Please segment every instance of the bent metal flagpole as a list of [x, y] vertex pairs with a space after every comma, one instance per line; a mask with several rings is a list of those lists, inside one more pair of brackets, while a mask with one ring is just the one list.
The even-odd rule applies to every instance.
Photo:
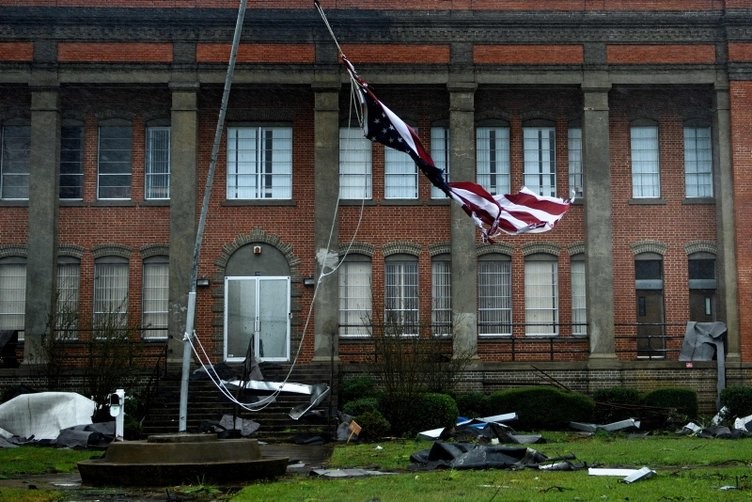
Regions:
[[189, 288], [183, 352], [181, 384], [179, 410], [179, 432], [185, 432], [187, 427], [188, 390], [192, 352], [192, 346], [191, 342], [194, 335], [194, 328], [196, 309], [196, 280], [197, 282], [201, 247], [212, 189], [214, 176], [219, 149], [224, 128], [224, 123], [233, 77], [236, 58], [247, 4], [247, 0], [240, 0], [240, 2], [224, 86], [224, 90], [221, 103], [210, 160], [198, 225], [196, 232]]

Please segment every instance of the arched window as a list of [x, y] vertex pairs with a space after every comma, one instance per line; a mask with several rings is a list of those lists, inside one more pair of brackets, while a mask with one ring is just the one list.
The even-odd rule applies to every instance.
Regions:
[[587, 335], [587, 319], [586, 296], [586, 277], [585, 256], [582, 252], [571, 257], [570, 264], [571, 290], [572, 318], [572, 335]]
[[64, 340], [74, 340], [78, 338], [79, 293], [80, 285], [80, 259], [69, 256], [62, 256], [58, 258], [57, 267], [57, 293], [56, 306], [57, 316], [55, 322], [56, 333], [57, 339]]
[[23, 339], [25, 324], [26, 273], [26, 258], [13, 256], [0, 259], [0, 330], [19, 331], [19, 341]]
[[708, 322], [717, 320], [716, 301], [717, 276], [716, 273], [716, 259], [715, 255], [704, 252], [692, 253], [688, 258], [688, 281], [690, 300], [690, 320], [700, 322]]
[[167, 256], [153, 256], [143, 260], [142, 308], [142, 338], [147, 339], [166, 339], [168, 335], [169, 275], [169, 261]]
[[385, 265], [385, 318], [386, 328], [391, 333], [405, 336], [410, 335], [419, 335], [419, 295], [418, 272], [418, 260], [416, 256], [404, 254], [395, 254], [387, 257]]
[[512, 302], [511, 279], [511, 261], [508, 256], [500, 254], [487, 254], [480, 257], [478, 261], [478, 332], [480, 336], [494, 336], [503, 335], [507, 336], [512, 334]]
[[372, 297], [371, 293], [372, 277], [372, 267], [370, 257], [359, 254], [349, 254], [338, 269], [339, 291], [339, 336], [369, 336], [369, 330], [372, 319]]
[[542, 253], [537, 253], [525, 257], [525, 313], [526, 335], [536, 336], [540, 335], [547, 336], [558, 335], [559, 313], [558, 261], [556, 256]]
[[451, 256], [448, 254], [441, 254], [432, 257], [432, 333], [437, 336], [446, 336], [451, 334], [452, 326], [451, 289]]
[[105, 256], [95, 260], [93, 324], [95, 336], [102, 337], [125, 336], [125, 330], [127, 326], [128, 300], [128, 284], [129, 272], [127, 259], [116, 256]]
[[637, 254], [635, 260], [635, 285], [637, 305], [637, 335], [638, 357], [661, 358], [665, 357], [665, 318], [664, 309], [663, 258], [660, 254], [649, 252]]

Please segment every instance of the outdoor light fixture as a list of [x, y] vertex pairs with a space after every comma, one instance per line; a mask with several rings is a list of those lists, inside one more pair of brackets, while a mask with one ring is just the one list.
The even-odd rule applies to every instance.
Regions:
[[313, 277], [306, 277], [304, 280], [304, 285], [310, 287], [315, 285], [315, 281]]
[[208, 287], [210, 283], [208, 278], [198, 278], [196, 281], [196, 286], [199, 287]]

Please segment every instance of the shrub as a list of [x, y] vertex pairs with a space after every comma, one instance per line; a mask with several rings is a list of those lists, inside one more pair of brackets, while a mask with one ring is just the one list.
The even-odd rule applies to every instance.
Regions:
[[342, 382], [339, 394], [341, 402], [344, 403], [366, 397], [373, 397], [375, 394], [375, 380], [371, 375], [365, 374], [353, 376], [347, 378]]
[[378, 411], [379, 407], [377, 398], [373, 397], [366, 397], [364, 398], [356, 399], [348, 402], [344, 405], [342, 411], [347, 414], [356, 417], [368, 412], [374, 411]]
[[730, 416], [745, 417], [752, 414], [752, 387], [738, 385], [728, 387], [722, 390], [720, 396], [720, 404], [728, 408]]
[[456, 403], [452, 397], [446, 394], [428, 393], [415, 395], [405, 394], [389, 394], [382, 396], [379, 405], [380, 410], [391, 425], [393, 434], [399, 436], [412, 436], [421, 431], [441, 427], [454, 426], [458, 413]]
[[553, 387], [539, 386], [526, 388], [516, 388], [494, 392], [491, 396], [490, 401], [495, 413], [504, 413], [517, 412], [520, 428], [529, 430], [538, 429], [554, 429], [573, 421], [588, 421], [592, 420], [595, 404], [591, 398], [582, 394], [571, 392], [565, 392]]
[[366, 441], [375, 440], [388, 435], [391, 429], [391, 425], [387, 419], [377, 410], [371, 410], [357, 416], [355, 420], [362, 428], [358, 438]]
[[475, 418], [493, 415], [495, 413], [490, 408], [490, 395], [479, 392], [472, 392], [468, 393], [460, 394], [455, 398], [459, 412], [459, 415], [469, 418]]
[[642, 398], [640, 392], [635, 389], [623, 387], [613, 387], [595, 391], [592, 396], [595, 402], [595, 408], [594, 419], [596, 423], [605, 424], [633, 417], [637, 413], [636, 408], [640, 406]]
[[669, 417], [669, 421], [675, 421], [682, 422], [696, 417], [698, 413], [698, 405], [696, 393], [690, 389], [670, 387], [672, 388], [665, 388], [657, 389], [646, 394], [643, 398], [642, 404], [646, 406], [670, 408], [676, 411]]

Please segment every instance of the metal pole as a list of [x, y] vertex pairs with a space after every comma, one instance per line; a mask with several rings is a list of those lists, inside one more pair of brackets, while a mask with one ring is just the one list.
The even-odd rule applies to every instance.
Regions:
[[179, 432], [185, 432], [187, 427], [188, 389], [192, 351], [190, 340], [194, 335], [194, 327], [196, 307], [196, 282], [198, 273], [201, 245], [206, 222], [218, 154], [224, 127], [224, 123], [234, 71], [235, 63], [247, 4], [247, 0], [241, 0], [238, 12], [236, 24], [224, 86], [224, 90], [216, 128], [198, 226], [195, 240], [188, 298], [182, 367], [182, 374], [179, 410]]

